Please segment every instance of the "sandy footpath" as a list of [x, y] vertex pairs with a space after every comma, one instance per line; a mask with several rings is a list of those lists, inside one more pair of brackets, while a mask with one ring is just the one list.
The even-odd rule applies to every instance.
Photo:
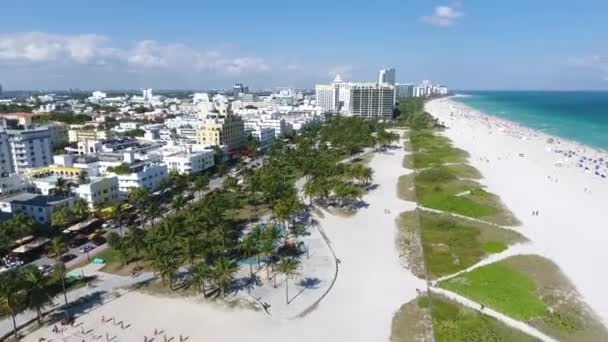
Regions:
[[[164, 331], [173, 342], [179, 341], [179, 336], [188, 337], [188, 341], [281, 341], [389, 341], [392, 317], [401, 305], [416, 297], [416, 288], [424, 288], [424, 282], [416, 278], [401, 266], [395, 244], [396, 230], [396, 219], [401, 212], [413, 209], [415, 204], [398, 200], [396, 190], [398, 177], [405, 172], [401, 166], [404, 153], [403, 149], [399, 148], [383, 153], [375, 154], [370, 164], [375, 172], [374, 181], [379, 187], [362, 198], [369, 206], [351, 217], [340, 217], [327, 214], [317, 219], [331, 241], [331, 245], [340, 261], [338, 277], [332, 289], [318, 307], [303, 318], [286, 321], [273, 320], [261, 313], [237, 309], [230, 309], [216, 304], [200, 303], [193, 299], [173, 299], [154, 297], [138, 293], [130, 293], [79, 318], [76, 323], [83, 323], [84, 331], [94, 330], [83, 337], [79, 327], [65, 334], [74, 334], [65, 341], [95, 341], [93, 334], [104, 337], [98, 341], [104, 341], [106, 332], [116, 342], [144, 341], [144, 336], [152, 337], [155, 329]], [[49, 328], [44, 328], [26, 337], [24, 341], [38, 342], [39, 337], [61, 340], [58, 335], [51, 333]], [[130, 327], [123, 329], [110, 323], [101, 323], [102, 317], [112, 317]], [[160, 335], [153, 341], [163, 341], [164, 337]]]
[[[539, 253], [557, 263], [578, 289], [584, 299], [595, 311], [606, 325], [608, 321], [608, 295], [605, 290], [608, 277], [608, 268], [603, 266], [608, 257], [608, 179], [599, 177], [577, 166], [575, 161], [566, 159], [554, 150], [573, 150], [593, 158], [602, 153], [592, 149], [524, 128], [510, 122], [480, 113], [466, 106], [448, 99], [440, 99], [428, 102], [425, 109], [445, 124], [449, 128], [443, 133], [453, 141], [454, 145], [469, 152], [471, 164], [480, 170], [484, 178], [481, 182], [492, 192], [497, 194], [522, 222], [522, 226], [516, 228], [532, 241]], [[539, 211], [539, 216], [532, 216], [532, 211]]]

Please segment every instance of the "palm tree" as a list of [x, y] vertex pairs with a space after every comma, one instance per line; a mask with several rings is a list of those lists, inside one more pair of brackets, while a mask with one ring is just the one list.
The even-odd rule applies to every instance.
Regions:
[[26, 304], [28, 307], [36, 310], [38, 324], [41, 324], [42, 310], [46, 305], [53, 302], [46, 289], [46, 278], [35, 266], [28, 266], [22, 270], [23, 279], [25, 283], [26, 293]]
[[53, 210], [52, 215], [51, 222], [52, 226], [54, 226], [60, 229], [66, 226], [71, 220], [72, 214], [70, 209], [64, 206], [62, 206]]
[[65, 178], [61, 177], [59, 177], [56, 182], [55, 187], [52, 191], [53, 191], [53, 194], [57, 196], [64, 197], [69, 195], [71, 191], [71, 183], [66, 180]]
[[230, 191], [237, 191], [239, 187], [238, 180], [237, 178], [230, 176], [226, 176], [222, 184], [224, 186], [223, 187]]
[[191, 285], [195, 287], [199, 291], [202, 289], [203, 296], [206, 296], [206, 282], [212, 278], [213, 274], [213, 270], [206, 262], [202, 261], [195, 264], [190, 270], [191, 276], [190, 281]]
[[261, 253], [266, 257], [266, 261], [267, 279], [270, 279], [270, 269], [271, 259], [275, 252], [276, 248], [276, 241], [269, 239], [263, 239], [260, 248]]
[[10, 314], [12, 319], [15, 338], [17, 338], [17, 328], [15, 316], [18, 313], [16, 312], [22, 300], [23, 280], [20, 273], [16, 270], [11, 270], [0, 274], [0, 299], [2, 304]]
[[60, 278], [64, 297], [65, 305], [67, 308], [68, 304], [67, 294], [65, 283], [65, 270], [66, 272], [65, 265], [61, 261], [61, 257], [65, 250], [65, 245], [62, 239], [58, 237], [55, 238], [50, 241], [50, 250], [52, 254], [54, 254], [57, 263], [55, 269], [57, 276]]
[[288, 279], [292, 276], [296, 275], [299, 265], [299, 261], [296, 259], [287, 257], [283, 257], [277, 265], [277, 270], [281, 273], [285, 275], [286, 304], [289, 304], [288, 283]]
[[[8, 222], [9, 228], [15, 235], [15, 237], [22, 238], [26, 236], [32, 232], [34, 224], [33, 220], [28, 216], [21, 212], [17, 212]], [[22, 241], [21, 245], [24, 243]]]
[[156, 202], [150, 202], [148, 206], [145, 209], [147, 217], [151, 220], [151, 224], [153, 228], [154, 227], [156, 218], [159, 217], [160, 211], [160, 207], [158, 203]]
[[175, 210], [175, 211], [183, 209], [186, 204], [187, 206], [188, 201], [187, 200], [182, 194], [178, 194], [173, 198], [172, 205], [173, 210]]
[[132, 258], [138, 258], [145, 247], [144, 237], [145, 235], [145, 230], [138, 228], [130, 229], [121, 241], [121, 247], [123, 247]]
[[124, 236], [123, 225], [123, 219], [126, 212], [125, 205], [119, 202], [114, 204], [111, 208], [111, 215], [112, 219], [116, 222], [119, 228], [120, 232], [120, 236]]
[[165, 201], [166, 192], [170, 187], [170, 182], [167, 177], [165, 177], [159, 182], [158, 187], [158, 191], [160, 192], [161, 196], [161, 203], [163, 203], [164, 205]]
[[132, 188], [129, 192], [129, 198], [130, 202], [134, 204], [137, 207], [140, 214], [141, 228], [144, 228], [145, 214], [145, 208], [149, 205], [150, 199], [150, 194], [148, 189], [144, 187], [138, 188]]
[[[252, 238], [251, 236], [247, 236], [241, 243], [239, 248], [243, 256], [244, 257], [248, 259], [257, 255], [258, 255], [259, 251], [258, 245], [257, 241]], [[250, 276], [253, 280], [253, 265], [250, 261], [249, 263], [250, 269]]]
[[261, 245], [263, 238], [263, 236], [264, 226], [258, 224], [252, 228], [248, 235], [248, 239], [251, 239], [255, 244], [257, 250], [256, 254], [257, 258], [258, 269], [260, 266]]
[[195, 232], [191, 231], [179, 237], [178, 247], [183, 261], [189, 263], [190, 267], [194, 267], [196, 260], [200, 258], [203, 254], [203, 241], [199, 238]]
[[194, 187], [196, 191], [197, 191], [199, 195], [199, 199], [201, 199], [203, 195], [203, 191], [204, 192], [209, 189], [209, 179], [207, 175], [200, 175], [195, 179], [194, 183]]
[[90, 209], [88, 203], [85, 199], [80, 198], [74, 203], [73, 212], [76, 215], [83, 220], [88, 218], [91, 214]]
[[213, 267], [213, 278], [220, 290], [222, 297], [225, 297], [225, 293], [228, 288], [234, 279], [235, 276], [238, 271], [238, 267], [237, 264], [226, 257], [220, 257], [215, 263]]

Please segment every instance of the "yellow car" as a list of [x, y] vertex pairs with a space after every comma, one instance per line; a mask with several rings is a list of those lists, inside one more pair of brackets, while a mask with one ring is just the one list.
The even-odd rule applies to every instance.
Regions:
[[88, 238], [91, 240], [95, 238], [104, 234], [105, 234], [105, 231], [103, 230], [98, 230], [88, 235]]

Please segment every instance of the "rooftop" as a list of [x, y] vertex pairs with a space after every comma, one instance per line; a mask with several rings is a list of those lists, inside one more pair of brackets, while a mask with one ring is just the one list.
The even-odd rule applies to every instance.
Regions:
[[39, 206], [51, 206], [66, 200], [66, 197], [50, 196], [37, 194], [27, 193], [21, 193], [19, 194], [11, 195], [4, 197], [0, 198], [0, 202], [26, 205]]

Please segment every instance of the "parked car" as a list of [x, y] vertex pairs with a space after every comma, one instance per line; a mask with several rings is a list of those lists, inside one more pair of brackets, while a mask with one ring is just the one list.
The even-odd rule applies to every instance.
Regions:
[[86, 245], [80, 248], [80, 252], [84, 254], [85, 253], [87, 253], [95, 248], [94, 246], [90, 245]]
[[68, 245], [71, 248], [76, 248], [81, 246], [89, 241], [88, 237], [80, 236], [72, 240]]
[[66, 263], [76, 258], [77, 258], [77, 256], [73, 254], [65, 254], [61, 257], [60, 261], [64, 263]]
[[[106, 233], [106, 231], [102, 230], [98, 230], [88, 235], [88, 238], [91, 240]], [[110, 225], [109, 227], [111, 227]]]
[[46, 264], [38, 266], [38, 270], [44, 274], [45, 274], [49, 273], [52, 269], [52, 266], [48, 264]]

